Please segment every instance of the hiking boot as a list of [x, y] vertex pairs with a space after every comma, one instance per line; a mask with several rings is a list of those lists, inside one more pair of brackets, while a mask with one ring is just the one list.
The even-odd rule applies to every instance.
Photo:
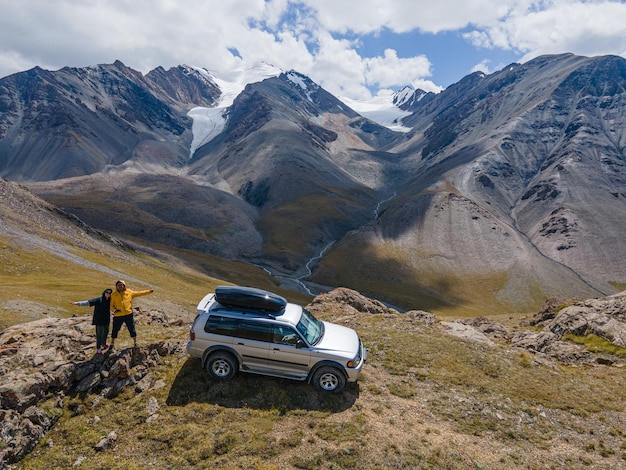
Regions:
[[102, 349], [107, 349], [109, 348], [109, 344], [105, 343], [102, 347]]
[[102, 355], [103, 354], [102, 349], [98, 348], [100, 349], [98, 349], [96, 354], [98, 355]]

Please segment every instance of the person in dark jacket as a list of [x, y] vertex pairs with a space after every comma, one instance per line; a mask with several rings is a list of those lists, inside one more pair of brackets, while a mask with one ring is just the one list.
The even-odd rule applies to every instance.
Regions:
[[113, 290], [108, 288], [103, 291], [101, 298], [99, 297], [84, 301], [71, 302], [72, 305], [83, 306], [93, 306], [94, 308], [92, 320], [92, 325], [95, 325], [96, 329], [96, 339], [97, 355], [103, 355], [103, 349], [108, 348], [107, 339], [109, 332], [110, 318], [111, 320], [110, 302], [112, 291]]

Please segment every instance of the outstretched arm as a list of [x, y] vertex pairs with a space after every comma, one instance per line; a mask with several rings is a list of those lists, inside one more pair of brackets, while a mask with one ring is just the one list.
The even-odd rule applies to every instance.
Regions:
[[135, 297], [147, 295], [152, 293], [155, 291], [152, 289], [148, 289], [150, 290], [137, 291], [133, 291], [132, 296]]

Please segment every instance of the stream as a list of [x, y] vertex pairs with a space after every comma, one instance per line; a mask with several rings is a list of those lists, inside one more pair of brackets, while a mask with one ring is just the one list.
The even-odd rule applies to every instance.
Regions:
[[[312, 268], [339, 239], [330, 242], [325, 246], [315, 255], [308, 260], [304, 267], [305, 273], [296, 277], [281, 274], [273, 272], [267, 266], [257, 265], [273, 277], [280, 280], [281, 284], [281, 287], [287, 288], [313, 296], [318, 295], [312, 292], [309, 287], [305, 284], [304, 280], [312, 274]], [[379, 219], [381, 206], [395, 197], [398, 193], [394, 192], [390, 197], [380, 200], [377, 204], [373, 212], [373, 220]]]

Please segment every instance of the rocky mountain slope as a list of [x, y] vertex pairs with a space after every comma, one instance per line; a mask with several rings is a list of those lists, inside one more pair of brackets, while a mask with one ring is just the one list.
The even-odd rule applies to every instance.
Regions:
[[360, 260], [350, 284], [371, 293], [381, 277], [390, 281], [377, 292], [394, 291], [394, 285], [405, 283], [405, 287], [394, 294], [408, 298], [414, 290], [434, 297], [428, 306], [468, 301], [486, 288], [496, 294], [488, 300], [521, 310], [532, 308], [538, 297], [578, 293], [582, 295], [612, 292], [616, 283], [623, 283], [624, 270], [621, 262], [626, 256], [624, 239], [626, 201], [625, 194], [624, 111], [626, 103], [626, 61], [618, 57], [587, 58], [565, 55], [539, 58], [522, 65], [514, 64], [490, 76], [472, 74], [438, 95], [425, 100], [404, 123], [413, 126], [405, 141], [387, 150], [401, 158], [411, 177], [398, 183], [380, 218], [341, 240], [328, 253], [314, 277], [321, 284], [339, 285], [348, 269], [354, 271], [355, 247], [368, 252], [368, 258]]
[[401, 121], [411, 132], [394, 132], [363, 117], [294, 70], [247, 86], [225, 111], [223, 131], [188, 156], [193, 134], [189, 109], [219, 105], [220, 88], [209, 75], [193, 68], [158, 69], [143, 76], [120, 64], [51, 72], [35, 69], [0, 80], [0, 176], [29, 183], [30, 190], [95, 227], [116, 235], [261, 265], [286, 287], [322, 291], [340, 285], [352, 287], [405, 309], [421, 308], [472, 315], [483, 312], [533, 311], [548, 297], [590, 297], [615, 292], [624, 286], [626, 247], [625, 157], [623, 143], [626, 78], [625, 60], [616, 56], [589, 58], [567, 55], [541, 57], [522, 65], [515, 63], [492, 75], [472, 74], [437, 95], [416, 91], [412, 97], [403, 92], [400, 107], [411, 114]]
[[65, 68], [54, 73], [37, 68], [3, 78], [0, 85], [0, 166], [3, 177], [23, 182], [52, 180], [101, 172], [108, 165], [120, 165], [132, 158], [148, 162], [155, 160], [159, 166], [181, 164], [181, 156], [186, 155], [191, 139], [191, 119], [185, 115], [191, 103], [208, 106], [214, 103], [219, 94], [217, 86], [192, 69], [181, 67], [168, 70], [156, 69], [146, 76], [126, 67], [120, 62], [81, 69]]

